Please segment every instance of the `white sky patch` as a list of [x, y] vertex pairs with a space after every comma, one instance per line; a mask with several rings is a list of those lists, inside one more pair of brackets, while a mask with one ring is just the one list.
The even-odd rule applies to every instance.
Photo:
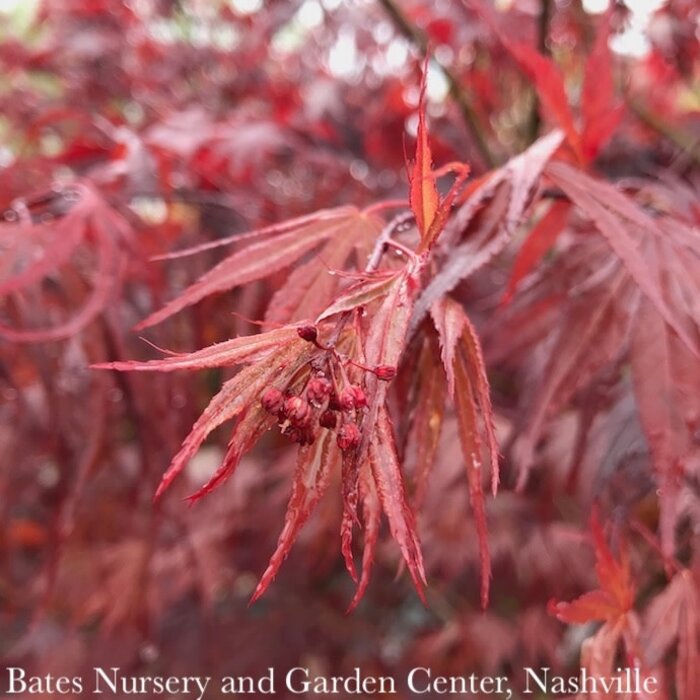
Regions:
[[389, 69], [393, 71], [397, 71], [403, 67], [407, 61], [409, 53], [409, 47], [407, 41], [400, 37], [395, 37], [389, 44], [386, 51], [386, 62]]
[[2, 16], [2, 27], [0, 27], [0, 33], [3, 37], [8, 35], [18, 38], [23, 37], [24, 33], [29, 30], [39, 9], [40, 4], [40, 0], [0, 0], [0, 16]]
[[374, 26], [372, 30], [372, 35], [375, 40], [378, 43], [383, 45], [390, 41], [393, 36], [394, 32], [393, 26], [389, 23], [384, 21], [379, 21]]
[[329, 51], [328, 62], [328, 66], [329, 70], [333, 76], [341, 78], [348, 78], [356, 74], [361, 67], [361, 63], [358, 54], [354, 33], [342, 28], [336, 41]]
[[159, 43], [168, 44], [174, 43], [177, 37], [177, 33], [173, 29], [172, 23], [167, 20], [158, 18], [148, 24], [148, 31], [151, 37], [152, 38]]
[[608, 9], [609, 5], [609, 0], [583, 0], [583, 7], [586, 12], [590, 14], [599, 14], [604, 12]]
[[303, 26], [310, 29], [319, 25], [323, 22], [324, 14], [323, 9], [317, 0], [307, 0], [299, 9], [296, 16], [297, 21]]
[[611, 39], [610, 46], [617, 53], [637, 58], [642, 58], [650, 51], [650, 44], [647, 34], [647, 30], [654, 13], [667, 4], [667, 0], [625, 0], [625, 3], [630, 10], [629, 22], [624, 31]]
[[318, 0], [306, 0], [290, 21], [277, 31], [271, 42], [273, 50], [282, 53], [292, 53], [301, 49], [313, 29], [323, 23], [324, 11]]
[[417, 136], [419, 120], [418, 114], [412, 114], [406, 119], [405, 128], [406, 132], [412, 137], [414, 138]]
[[263, 0], [229, 0], [229, 4], [235, 12], [236, 12], [240, 15], [248, 15], [257, 13], [261, 8], [262, 10]]
[[439, 103], [444, 101], [447, 97], [449, 93], [449, 84], [443, 71], [432, 62], [429, 63], [428, 70], [426, 92], [428, 99], [432, 102]]

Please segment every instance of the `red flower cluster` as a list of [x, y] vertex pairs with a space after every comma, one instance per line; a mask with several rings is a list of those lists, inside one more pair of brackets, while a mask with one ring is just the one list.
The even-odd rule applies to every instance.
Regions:
[[353, 383], [349, 376], [349, 366], [371, 373], [386, 381], [395, 376], [395, 368], [383, 365], [374, 369], [367, 368], [339, 354], [332, 344], [324, 345], [318, 341], [318, 329], [315, 325], [301, 326], [297, 331], [300, 338], [314, 344], [319, 349], [306, 364], [311, 370], [306, 382], [296, 394], [290, 387], [294, 378], [286, 386], [268, 388], [261, 397], [261, 404], [265, 411], [277, 417], [280, 429], [291, 441], [303, 445], [310, 445], [315, 441], [319, 427], [337, 431], [337, 442], [342, 451], [348, 451], [358, 447], [362, 435], [358, 426], [361, 417], [360, 413], [368, 404], [365, 391], [359, 383]]

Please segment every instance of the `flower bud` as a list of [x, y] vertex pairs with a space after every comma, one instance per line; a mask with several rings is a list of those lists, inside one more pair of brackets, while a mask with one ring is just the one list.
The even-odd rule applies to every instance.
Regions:
[[311, 403], [317, 405], [321, 405], [326, 398], [330, 395], [332, 387], [331, 382], [327, 379], [323, 377], [314, 377], [308, 383], [306, 391], [306, 396]]
[[352, 411], [355, 407], [355, 398], [353, 393], [349, 387], [341, 391], [338, 397], [338, 403], [340, 410], [347, 411]]
[[316, 342], [318, 334], [318, 330], [315, 326], [311, 325], [306, 325], [298, 328], [297, 331], [299, 337], [308, 342]]
[[341, 450], [345, 451], [356, 448], [359, 445], [361, 437], [360, 432], [356, 424], [352, 423], [346, 423], [340, 427], [337, 436], [337, 443]]
[[266, 411], [272, 414], [277, 414], [283, 406], [284, 396], [280, 390], [275, 388], [269, 388], [263, 395], [261, 399], [261, 403], [265, 411]]
[[333, 411], [337, 411], [342, 410], [340, 403], [339, 398], [336, 392], [332, 391], [329, 397], [328, 408]]
[[356, 385], [350, 385], [349, 390], [353, 396], [355, 408], [361, 408], [367, 406], [367, 399], [366, 395], [364, 391], [360, 386]]
[[392, 366], [388, 365], [379, 365], [373, 370], [378, 379], [384, 381], [391, 381], [396, 376], [397, 372], [396, 368]]
[[296, 396], [288, 397], [284, 404], [284, 414], [293, 424], [298, 426], [304, 424], [311, 414], [311, 409], [308, 403], [303, 398]]
[[319, 418], [319, 425], [324, 428], [333, 429], [337, 426], [337, 415], [333, 410], [328, 409], [322, 413]]
[[352, 385], [345, 388], [340, 394], [338, 400], [341, 410], [346, 411], [350, 411], [356, 408], [367, 406], [367, 401], [365, 393], [362, 388], [357, 385]]

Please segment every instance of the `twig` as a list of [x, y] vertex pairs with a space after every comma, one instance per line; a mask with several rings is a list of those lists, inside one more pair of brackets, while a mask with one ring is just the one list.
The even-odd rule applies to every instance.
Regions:
[[[541, 8], [538, 20], [538, 50], [542, 55], [547, 56], [551, 54], [548, 44], [549, 26], [552, 13], [552, 4], [551, 0], [542, 0], [541, 4]], [[539, 109], [539, 100], [536, 90], [533, 89], [532, 93], [533, 97], [527, 127], [527, 136], [528, 144], [532, 143], [536, 140], [540, 130], [541, 120]]]
[[371, 273], [376, 270], [380, 262], [386, 246], [395, 231], [399, 230], [405, 225], [412, 220], [414, 216], [412, 212], [404, 212], [394, 217], [384, 228], [378, 237], [365, 269], [365, 273]]
[[[477, 115], [454, 73], [446, 66], [433, 57], [433, 60], [443, 73], [447, 81], [450, 95], [457, 105], [461, 113], [462, 117], [470, 132], [481, 157], [490, 169], [497, 165], [497, 161], [486, 140], [483, 128]], [[424, 33], [409, 20], [394, 0], [378, 0], [401, 33], [419, 49], [424, 56], [428, 52], [428, 42]]]

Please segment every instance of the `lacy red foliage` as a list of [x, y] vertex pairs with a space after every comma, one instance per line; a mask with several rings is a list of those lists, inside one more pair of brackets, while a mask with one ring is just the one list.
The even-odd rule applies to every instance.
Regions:
[[[525, 665], [612, 676], [629, 667], [661, 680], [660, 697], [694, 700], [700, 692], [700, 546], [700, 224], [697, 81], [700, 53], [687, 28], [699, 15], [692, 2], [670, 1], [653, 16], [645, 59], [614, 52], [631, 19], [615, 2], [603, 15], [586, 14], [579, 4], [473, 1], [435, 7], [428, 2], [270, 3], [249, 11], [240, 3], [43, 1], [8, 18], [16, 34], [0, 40], [2, 123], [0, 256], [0, 563], [0, 656], [66, 675], [97, 665], [181, 671], [197, 652], [198, 674], [231, 672], [212, 649], [227, 645], [241, 675], [302, 663], [338, 673], [353, 667], [397, 673], [419, 662], [439, 673], [519, 673]], [[270, 639], [296, 640], [270, 651]]]

